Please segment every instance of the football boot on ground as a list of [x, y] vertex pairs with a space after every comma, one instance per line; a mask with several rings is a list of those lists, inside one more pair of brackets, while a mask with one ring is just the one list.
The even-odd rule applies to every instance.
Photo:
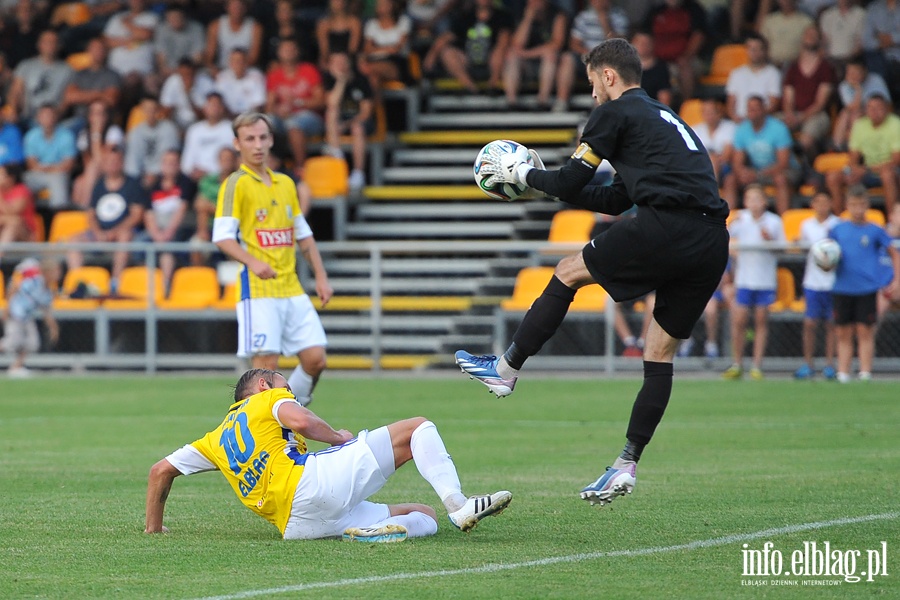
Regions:
[[580, 497], [592, 505], [599, 504], [601, 507], [612, 502], [617, 497], [632, 493], [634, 487], [636, 483], [636, 463], [631, 463], [621, 468], [607, 467], [606, 472], [594, 482], [581, 490]]
[[499, 491], [489, 495], [473, 496], [467, 499], [466, 503], [458, 510], [448, 514], [449, 519], [453, 525], [462, 531], [467, 533], [476, 527], [481, 520], [487, 517], [498, 515], [509, 506], [513, 495], [508, 491]]

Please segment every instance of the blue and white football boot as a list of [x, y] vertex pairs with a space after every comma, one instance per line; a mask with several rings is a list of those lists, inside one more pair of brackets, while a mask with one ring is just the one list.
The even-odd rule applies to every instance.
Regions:
[[463, 372], [469, 375], [470, 379], [474, 379], [482, 383], [499, 398], [507, 396], [513, 392], [517, 378], [504, 379], [495, 371], [500, 358], [493, 355], [473, 355], [463, 350], [455, 352], [455, 359], [457, 364]]
[[629, 463], [620, 468], [608, 467], [605, 473], [594, 482], [581, 490], [580, 494], [582, 499], [588, 502], [592, 505], [599, 504], [601, 507], [612, 502], [617, 497], [631, 494], [636, 483], [636, 463]]

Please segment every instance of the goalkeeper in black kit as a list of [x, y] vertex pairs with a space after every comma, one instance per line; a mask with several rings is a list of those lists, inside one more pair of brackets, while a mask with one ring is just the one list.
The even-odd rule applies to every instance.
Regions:
[[[593, 109], [577, 149], [561, 169], [547, 172], [529, 165], [527, 150], [502, 156], [497, 163], [486, 166], [497, 180], [526, 185], [566, 202], [596, 212], [617, 215], [637, 205], [637, 218], [618, 221], [578, 252], [561, 260], [545, 290], [525, 315], [503, 356], [476, 356], [460, 349], [455, 358], [462, 371], [484, 384], [499, 397], [511, 394], [525, 359], [538, 353], [562, 322], [578, 288], [598, 282], [617, 303], [656, 291], [656, 301], [643, 355], [644, 380], [632, 410], [623, 451], [610, 468], [580, 492], [583, 499], [601, 506], [633, 490], [636, 480], [636, 465], [663, 416], [671, 394], [674, 358], [681, 339], [687, 339], [721, 279], [728, 258], [727, 205], [720, 197], [710, 158], [697, 136], [669, 107], [649, 97], [640, 87], [642, 68], [636, 50], [624, 39], [610, 39], [593, 48], [583, 60], [597, 106]], [[603, 158], [617, 170], [610, 186], [588, 185]]]

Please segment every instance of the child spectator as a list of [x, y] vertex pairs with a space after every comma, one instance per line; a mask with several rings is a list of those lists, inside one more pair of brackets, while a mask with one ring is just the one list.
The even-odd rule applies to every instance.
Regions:
[[401, 8], [396, 0], [375, 0], [375, 16], [366, 22], [363, 31], [363, 49], [359, 61], [359, 71], [368, 78], [373, 89], [378, 95], [386, 82], [395, 81], [406, 81], [409, 77], [409, 38], [412, 26], [409, 17], [401, 12]]
[[221, 94], [226, 107], [229, 113], [234, 116], [244, 112], [260, 110], [266, 103], [266, 79], [262, 72], [249, 64], [246, 50], [242, 48], [234, 48], [230, 54], [228, 68], [220, 71], [216, 77], [216, 90]]
[[39, 108], [36, 118], [37, 126], [28, 131], [23, 139], [27, 170], [24, 177], [25, 184], [35, 193], [45, 190], [49, 192], [48, 205], [52, 208], [61, 208], [69, 204], [69, 189], [70, 179], [77, 153], [74, 136], [71, 131], [59, 125], [55, 106], [47, 104]]
[[884, 79], [876, 73], [870, 73], [862, 59], [853, 59], [846, 66], [844, 78], [838, 85], [838, 94], [842, 107], [835, 120], [832, 132], [832, 141], [834, 148], [838, 151], [846, 151], [851, 126], [865, 114], [865, 99], [877, 93], [890, 100], [890, 95]]
[[[883, 289], [881, 294], [877, 294], [879, 323], [886, 313], [897, 306], [896, 305], [900, 299], [900, 289], [892, 291], [889, 289]], [[900, 238], [900, 204], [896, 204], [888, 215], [885, 230], [893, 241], [895, 249]], [[882, 267], [884, 271], [892, 270], [892, 265], [890, 262], [890, 255], [886, 253], [881, 256]]]
[[22, 182], [22, 167], [15, 164], [0, 165], [0, 257], [2, 257], [2, 246], [7, 243], [20, 241], [24, 242], [35, 241], [37, 229], [36, 214], [32, 195], [29, 189]]
[[[148, 202], [143, 212], [144, 231], [138, 238], [142, 240], [160, 243], [189, 241], [192, 232], [184, 225], [190, 201], [195, 195], [196, 185], [180, 171], [180, 156], [177, 150], [171, 149], [164, 152], [161, 160], [159, 177], [155, 179], [147, 197]], [[162, 273], [165, 289], [167, 295], [176, 264], [177, 254], [169, 250], [158, 253], [159, 266]]]
[[[743, 358], [750, 309], [754, 311], [754, 337], [750, 377], [755, 380], [763, 380], [762, 363], [765, 352], [768, 334], [768, 307], [775, 301], [777, 284], [777, 254], [769, 249], [743, 249], [735, 252], [735, 298], [732, 308], [732, 345], [733, 363], [723, 374], [724, 379], [740, 379], [743, 375]], [[761, 186], [749, 185], [744, 194], [744, 205], [746, 209], [739, 214], [729, 227], [732, 241], [747, 245], [752, 245], [770, 242], [785, 242], [785, 236], [781, 217], [767, 211], [768, 200]]]
[[206, 35], [205, 65], [214, 75], [218, 70], [227, 68], [231, 51], [236, 48], [243, 48], [247, 50], [247, 61], [249, 65], [258, 65], [261, 57], [263, 30], [262, 26], [252, 17], [247, 15], [247, 3], [243, 0], [227, 0], [224, 14], [209, 24]]
[[330, 55], [336, 52], [348, 53], [353, 58], [360, 52], [362, 41], [362, 20], [350, 10], [349, 0], [329, 0], [327, 14], [317, 22], [316, 37], [319, 49], [319, 67], [324, 70], [328, 67]]
[[536, 78], [538, 83], [537, 100], [537, 109], [541, 111], [551, 110], [550, 97], [556, 76], [556, 68], [559, 55], [564, 46], [567, 30], [567, 22], [566, 15], [548, 0], [527, 0], [523, 17], [514, 31], [505, 63], [503, 78], [507, 104], [512, 110], [519, 106], [519, 88], [524, 73], [529, 80]]
[[[803, 283], [803, 288], [805, 303], [802, 338], [803, 353], [805, 362], [793, 375], [798, 379], [810, 379], [815, 375], [814, 356], [817, 329], [821, 325], [825, 332], [825, 366], [821, 374], [827, 379], [835, 379], [834, 357], [835, 347], [831, 291], [834, 284], [834, 271], [826, 272], [817, 266], [810, 251], [806, 261]], [[832, 211], [832, 200], [828, 194], [819, 192], [811, 199], [810, 206], [816, 214], [801, 223], [799, 241], [806, 244], [811, 244], [828, 237], [829, 231], [842, 221]]]
[[49, 344], [55, 344], [60, 334], [58, 324], [52, 313], [53, 290], [59, 282], [59, 266], [54, 262], [47, 260], [40, 262], [33, 258], [26, 258], [16, 266], [9, 293], [9, 303], [4, 315], [4, 336], [0, 343], [4, 351], [16, 354], [15, 358], [8, 370], [8, 377], [13, 378], [29, 378], [31, 373], [25, 364], [28, 354], [40, 351], [40, 337], [36, 321], [42, 315], [48, 332]]
[[343, 153], [340, 149], [340, 135], [349, 134], [352, 140], [352, 168], [349, 180], [350, 189], [357, 192], [366, 184], [364, 171], [366, 148], [366, 137], [374, 131], [374, 110], [373, 93], [366, 79], [355, 72], [349, 56], [343, 53], [332, 53], [329, 62], [329, 68], [324, 80], [324, 86], [327, 91], [326, 132], [327, 152], [332, 155], [343, 158]]
[[215, 92], [207, 95], [203, 109], [204, 119], [193, 124], [186, 130], [181, 162], [181, 171], [197, 182], [205, 174], [218, 171], [218, 160], [219, 150], [224, 147], [231, 147], [234, 139], [234, 135], [229, 121], [225, 119], [225, 108], [221, 95]]
[[615, 303], [614, 329], [624, 347], [622, 356], [628, 358], [642, 358], [647, 333], [650, 324], [655, 303], [655, 293], [651, 293], [638, 299], [630, 304], [640, 306], [639, 302], [643, 303], [643, 316], [639, 338], [633, 334], [624, 313], [623, 303]]
[[80, 154], [82, 166], [82, 172], [75, 180], [73, 184], [71, 202], [81, 208], [87, 208], [90, 203], [91, 194], [99, 174], [100, 166], [105, 149], [111, 146], [124, 144], [125, 136], [121, 128], [112, 122], [111, 109], [101, 100], [95, 100], [88, 106], [87, 123], [85, 128], [80, 131], [76, 139], [76, 147]]
[[838, 366], [837, 380], [841, 383], [849, 383], [853, 354], [853, 340], [855, 334], [859, 361], [859, 380], [865, 381], [871, 380], [875, 346], [874, 334], [877, 318], [876, 294], [884, 284], [880, 279], [880, 254], [885, 251], [890, 255], [893, 268], [893, 277], [886, 290], [889, 295], [896, 294], [900, 288], [900, 252], [892, 246], [892, 240], [884, 229], [866, 220], [865, 214], [869, 206], [868, 194], [863, 186], [852, 186], [848, 192], [846, 205], [851, 220], [841, 222], [832, 229], [829, 236], [837, 241], [841, 248], [841, 259], [837, 266], [833, 291], [833, 298], [837, 344]]
[[125, 171], [127, 175], [143, 181], [144, 187], [151, 187], [160, 174], [162, 159], [167, 151], [178, 148], [180, 144], [180, 133], [176, 125], [169, 119], [161, 118], [160, 106], [156, 96], [145, 95], [139, 105], [145, 119], [129, 131], [126, 137], [125, 164]]

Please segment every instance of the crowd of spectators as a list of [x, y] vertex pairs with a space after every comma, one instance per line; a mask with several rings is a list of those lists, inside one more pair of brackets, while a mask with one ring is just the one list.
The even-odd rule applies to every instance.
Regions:
[[[172, 189], [176, 180], [186, 210], [168, 227], [143, 217], [135, 219], [136, 229], [150, 239], [208, 238], [210, 190], [232, 158], [222, 151], [232, 147], [231, 117], [246, 110], [266, 111], [276, 125], [280, 164], [302, 185], [303, 165], [311, 151], [348, 158], [351, 189], [360, 190], [366, 182], [366, 145], [387, 85], [418, 85], [418, 78], [454, 78], [464, 92], [502, 96], [511, 110], [570, 111], [572, 95], [588, 90], [580, 56], [594, 45], [610, 37], [628, 37], [638, 50], [645, 70], [642, 84], [651, 96], [676, 109], [694, 98], [706, 99], [697, 126], [711, 154], [724, 197], [736, 209], [748, 184], [764, 185], [777, 213], [808, 201], [797, 194], [804, 184], [829, 190], [839, 213], [845, 188], [857, 184], [877, 189], [887, 213], [897, 202], [900, 161], [900, 122], [891, 103], [900, 91], [900, 0], [431, 0], [158, 0], [89, 0], [80, 18], [64, 4], [35, 0], [0, 2], [0, 166], [9, 167], [5, 177], [31, 192], [29, 200], [3, 206], [3, 213], [68, 209], [95, 210], [111, 175], [108, 157], [121, 157], [123, 177], [142, 188], [142, 213], [155, 214], [154, 193]], [[717, 46], [743, 44], [748, 62], [732, 70], [723, 88], [701, 83]], [[848, 167], [825, 175], [813, 170], [817, 155], [836, 151], [848, 153]], [[30, 230], [19, 222], [3, 227], [3, 238], [28, 239]], [[536, 90], [536, 103], [523, 102], [525, 88]], [[177, 158], [179, 171], [166, 173]]]

